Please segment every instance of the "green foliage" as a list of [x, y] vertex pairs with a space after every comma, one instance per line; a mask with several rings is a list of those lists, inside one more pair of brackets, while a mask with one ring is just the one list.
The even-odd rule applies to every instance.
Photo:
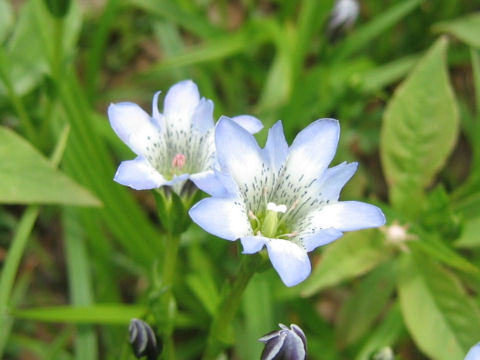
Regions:
[[391, 251], [383, 236], [379, 234], [376, 230], [365, 230], [363, 231], [353, 232], [346, 235], [326, 248], [319, 264], [316, 266], [311, 275], [305, 282], [299, 285], [303, 295], [310, 296], [327, 287], [335, 285], [343, 281], [348, 280], [365, 273], [388, 259], [390, 255]]
[[0, 128], [0, 157], [3, 159], [0, 164], [0, 203], [15, 204], [56, 204], [86, 206], [100, 206], [101, 202], [90, 192], [82, 187], [54, 168], [52, 164], [46, 159], [27, 142], [7, 128]]
[[[334, 1], [107, 0], [103, 2], [36, 0], [15, 2], [0, 0], [0, 261], [0, 358], [85, 359], [130, 359], [126, 330], [131, 317], [140, 317], [157, 327], [167, 349], [164, 358], [199, 359], [206, 348], [208, 324], [217, 324], [213, 334], [230, 346], [223, 358], [259, 359], [263, 345], [256, 339], [277, 328], [278, 323], [301, 325], [308, 339], [308, 358], [323, 360], [369, 360], [383, 348], [390, 347], [398, 359], [462, 360], [470, 346], [480, 340], [479, 238], [480, 220], [480, 18], [475, 2], [405, 0], [397, 1], [364, 0], [357, 23], [331, 42], [325, 33]], [[202, 195], [134, 192], [111, 181], [119, 162], [133, 156], [110, 128], [105, 111], [110, 102], [135, 101], [147, 110], [153, 93], [189, 77], [198, 84], [202, 95], [215, 101], [215, 116], [245, 114], [257, 115], [267, 127], [282, 118], [288, 141], [317, 117], [339, 118], [342, 132], [336, 160], [359, 161], [359, 169], [340, 199], [359, 199], [379, 205], [388, 217], [385, 228], [348, 233], [312, 254], [312, 275], [302, 284], [287, 290], [266, 260], [247, 285], [248, 278], [233, 282], [243, 256], [231, 243], [206, 234], [191, 224], [187, 211]], [[231, 300], [226, 318], [218, 314], [231, 288], [241, 295]], [[264, 141], [266, 130], [257, 135]]]
[[450, 34], [469, 45], [475, 48], [480, 48], [480, 13], [475, 13], [447, 22], [443, 22], [435, 25], [434, 29], [439, 32], [442, 32]]
[[421, 208], [424, 195], [424, 189], [432, 183], [436, 174], [444, 165], [453, 148], [458, 132], [458, 113], [453, 93], [448, 78], [446, 67], [446, 60], [447, 40], [442, 38], [430, 49], [407, 79], [396, 91], [385, 112], [381, 138], [381, 155], [383, 168], [389, 187], [390, 198], [392, 205], [411, 216], [416, 216]]
[[398, 289], [401, 307], [405, 322], [412, 335], [422, 350], [431, 357], [437, 359], [461, 360], [472, 345], [478, 341], [477, 337], [480, 330], [480, 312], [477, 305], [469, 298], [456, 277], [427, 258], [418, 256], [414, 253], [402, 257], [401, 262]]

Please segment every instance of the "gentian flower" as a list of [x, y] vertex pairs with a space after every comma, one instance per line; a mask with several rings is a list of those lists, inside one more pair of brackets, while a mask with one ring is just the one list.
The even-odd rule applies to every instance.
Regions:
[[287, 286], [294, 286], [310, 275], [311, 267], [307, 253], [342, 236], [343, 232], [380, 226], [385, 223], [385, 218], [380, 208], [361, 202], [354, 201], [338, 202], [340, 191], [356, 170], [357, 163], [343, 163], [332, 168], [327, 168], [334, 156], [339, 138], [339, 125], [337, 120], [331, 119], [317, 120], [299, 133], [290, 148], [286, 142], [281, 122], [277, 122], [269, 131], [265, 148], [261, 149], [252, 135], [227, 118], [222, 118], [217, 125], [215, 137], [219, 169], [216, 173], [216, 180], [201, 184], [200, 188], [213, 196], [202, 200], [190, 210], [191, 219], [209, 233], [231, 241], [240, 239], [245, 254], [254, 254], [266, 247], [271, 263]]
[[294, 324], [290, 324], [290, 328], [282, 324], [279, 324], [281, 330], [276, 331], [263, 336], [259, 341], [265, 343], [265, 347], [262, 353], [261, 360], [278, 360], [282, 359], [297, 360], [302, 360], [306, 359], [306, 338], [304, 333], [301, 328]]
[[464, 360], [480, 360], [480, 343], [478, 343], [470, 349], [466, 356]]
[[[186, 80], [178, 83], [171, 87], [165, 97], [163, 114], [159, 112], [158, 103], [159, 91], [153, 96], [152, 117], [134, 103], [126, 102], [109, 105], [108, 114], [111, 126], [117, 135], [138, 155], [135, 159], [122, 162], [115, 175], [114, 180], [119, 183], [140, 190], [158, 188], [162, 186], [172, 186], [178, 193], [188, 178], [194, 182], [204, 180], [213, 174], [213, 169], [215, 165], [215, 149], [213, 137], [214, 126], [213, 113], [213, 101], [200, 97], [197, 85], [190, 80]], [[259, 120], [251, 116], [243, 115], [232, 119], [252, 133], [259, 131], [263, 126]]]

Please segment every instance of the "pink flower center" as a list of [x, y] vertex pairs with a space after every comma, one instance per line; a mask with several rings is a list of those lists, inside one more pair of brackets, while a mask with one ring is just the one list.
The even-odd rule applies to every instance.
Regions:
[[181, 170], [184, 166], [186, 161], [186, 158], [184, 154], [179, 153], [175, 155], [172, 161], [172, 167], [175, 169]]

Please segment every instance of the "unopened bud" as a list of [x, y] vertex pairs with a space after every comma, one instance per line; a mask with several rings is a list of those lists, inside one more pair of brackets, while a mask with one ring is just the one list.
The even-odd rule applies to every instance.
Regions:
[[132, 347], [134, 353], [137, 358], [140, 358], [146, 356], [147, 360], [156, 360], [161, 352], [163, 346], [159, 342], [154, 332], [149, 325], [145, 322], [139, 319], [134, 319], [130, 320], [129, 331], [129, 341]]
[[282, 324], [279, 324], [281, 330], [275, 331], [266, 335], [258, 340], [266, 344], [262, 354], [261, 360], [278, 360], [282, 359], [297, 360], [306, 360], [306, 338], [301, 328], [294, 324], [290, 324], [290, 328]]

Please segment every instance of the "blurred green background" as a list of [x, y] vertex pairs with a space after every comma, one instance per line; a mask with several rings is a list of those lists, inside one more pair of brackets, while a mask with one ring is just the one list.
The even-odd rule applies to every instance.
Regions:
[[[384, 346], [391, 346], [398, 359], [461, 360], [471, 345], [480, 340], [480, 251], [480, 5], [479, 1], [423, 0], [361, 0], [357, 22], [333, 41], [326, 35], [333, 0], [234, 0], [83, 0], [0, 0], [0, 259], [0, 354], [7, 359], [132, 359], [126, 337], [129, 318], [147, 315], [155, 292], [156, 275], [163, 250], [163, 234], [151, 192], [134, 192], [111, 181], [118, 163], [133, 156], [110, 128], [105, 110], [110, 102], [134, 101], [150, 112], [152, 94], [188, 77], [198, 84], [201, 95], [215, 102], [215, 117], [251, 114], [262, 120], [267, 128], [281, 118], [289, 141], [310, 122], [325, 117], [339, 118], [342, 133], [335, 163], [359, 160], [359, 170], [342, 193], [342, 200], [361, 199], [380, 205], [386, 214], [389, 228], [351, 233], [311, 255], [316, 270], [304, 284], [288, 290], [271, 269], [255, 276], [248, 287], [234, 326], [235, 340], [226, 359], [258, 359], [263, 346], [256, 340], [282, 323], [300, 325], [308, 337], [308, 360], [367, 359]], [[236, 271], [240, 250], [234, 244], [209, 236], [193, 225], [182, 239], [175, 292], [178, 308], [175, 338], [178, 359], [199, 359], [211, 317], [215, 313], [224, 283]], [[266, 136], [265, 128], [257, 137], [262, 144]]]

